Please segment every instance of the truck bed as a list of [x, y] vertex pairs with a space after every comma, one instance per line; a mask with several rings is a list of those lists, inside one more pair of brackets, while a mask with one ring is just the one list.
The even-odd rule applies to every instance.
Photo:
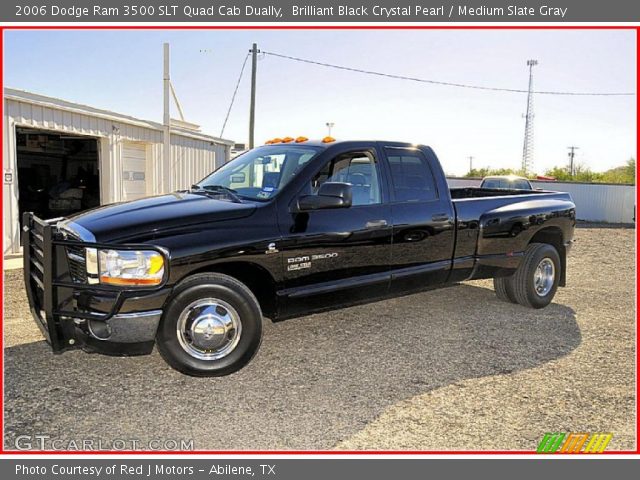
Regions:
[[477, 187], [450, 188], [452, 201], [456, 216], [457, 237], [454, 252], [454, 259], [473, 257], [478, 258], [504, 255], [506, 251], [514, 255], [521, 254], [526, 248], [530, 235], [518, 235], [523, 230], [538, 230], [542, 224], [560, 234], [561, 238], [572, 239], [572, 230], [575, 223], [575, 207], [568, 193], [539, 190], [485, 189]]
[[538, 190], [501, 189], [494, 189], [475, 187], [460, 187], [456, 188], [450, 188], [451, 196], [452, 200], [459, 199], [473, 198], [494, 197], [516, 195], [552, 193], [548, 191]]

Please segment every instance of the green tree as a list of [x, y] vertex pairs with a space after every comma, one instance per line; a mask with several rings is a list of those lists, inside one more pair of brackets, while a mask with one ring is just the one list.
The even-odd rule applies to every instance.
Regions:
[[581, 164], [575, 165], [575, 172], [573, 176], [570, 173], [568, 167], [556, 167], [546, 170], [545, 175], [552, 177], [559, 181], [572, 182], [570, 181], [581, 182], [604, 183], [618, 183], [635, 184], [635, 159], [632, 158], [627, 161], [625, 165], [608, 170], [604, 172], [594, 172], [589, 168]]
[[601, 181], [608, 183], [616, 183], [635, 184], [636, 159], [630, 158], [625, 165], [608, 170], [602, 173]]

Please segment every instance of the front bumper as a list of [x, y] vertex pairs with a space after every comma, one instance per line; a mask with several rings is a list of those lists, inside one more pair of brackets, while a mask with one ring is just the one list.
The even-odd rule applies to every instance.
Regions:
[[44, 221], [29, 213], [25, 213], [23, 219], [24, 272], [27, 294], [32, 315], [54, 352], [78, 348], [107, 354], [122, 355], [134, 355], [150, 353], [153, 348], [158, 325], [162, 315], [162, 307], [171, 290], [165, 286], [169, 269], [165, 269], [165, 277], [159, 286], [149, 289], [112, 287], [108, 285], [92, 284], [77, 278], [70, 263], [69, 250], [84, 252], [84, 248], [153, 249], [165, 256], [165, 264], [168, 265], [168, 255], [162, 249], [148, 245], [105, 245], [71, 238], [57, 227], [57, 220]]
[[152, 310], [154, 311], [139, 312], [115, 315], [107, 320], [87, 320], [85, 325], [77, 328], [75, 339], [79, 341], [85, 350], [107, 354], [120, 355], [136, 355], [150, 353], [155, 341], [155, 337], [162, 314], [162, 310]]

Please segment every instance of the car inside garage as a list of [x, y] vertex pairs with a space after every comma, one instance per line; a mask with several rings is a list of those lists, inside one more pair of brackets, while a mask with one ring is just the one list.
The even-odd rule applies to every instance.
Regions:
[[16, 127], [16, 146], [18, 175], [19, 207], [20, 219], [24, 211], [31, 211], [41, 218], [53, 218], [68, 215], [100, 205], [100, 181], [98, 143], [97, 138], [27, 128]]

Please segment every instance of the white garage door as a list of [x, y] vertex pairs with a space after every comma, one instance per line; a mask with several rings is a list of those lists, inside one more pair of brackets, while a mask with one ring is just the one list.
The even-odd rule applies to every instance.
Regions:
[[129, 142], [124, 142], [123, 149], [123, 200], [131, 200], [140, 198], [146, 196], [146, 147], [144, 144]]

